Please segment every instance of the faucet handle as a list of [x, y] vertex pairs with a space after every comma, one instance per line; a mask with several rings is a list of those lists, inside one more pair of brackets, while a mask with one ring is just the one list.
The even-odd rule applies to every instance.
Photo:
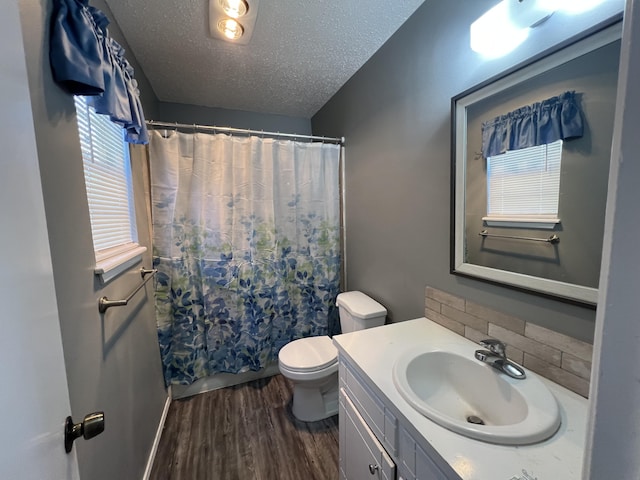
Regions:
[[505, 354], [506, 344], [500, 340], [494, 339], [485, 339], [479, 342], [479, 344], [487, 348], [492, 352], [496, 354], [506, 358], [506, 352]]

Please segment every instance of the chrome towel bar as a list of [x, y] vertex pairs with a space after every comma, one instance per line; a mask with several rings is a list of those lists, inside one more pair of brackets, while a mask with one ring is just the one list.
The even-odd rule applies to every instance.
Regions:
[[540, 238], [528, 237], [494, 234], [490, 233], [486, 230], [484, 230], [479, 233], [480, 236], [487, 237], [492, 237], [512, 239], [532, 241], [543, 242], [554, 244], [559, 243], [560, 239], [557, 235], [553, 234], [547, 238]]
[[142, 287], [157, 273], [157, 269], [150, 269], [140, 268], [140, 274], [143, 279], [143, 281], [130, 293], [126, 299], [122, 300], [110, 300], [105, 296], [101, 297], [98, 301], [99, 313], [105, 313], [108, 308], [115, 306], [125, 306]]

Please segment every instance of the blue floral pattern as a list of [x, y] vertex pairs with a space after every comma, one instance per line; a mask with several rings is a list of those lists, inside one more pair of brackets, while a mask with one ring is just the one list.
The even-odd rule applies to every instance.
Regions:
[[[156, 309], [160, 347], [166, 383], [187, 384], [218, 372], [236, 373], [261, 369], [274, 360], [282, 347], [296, 338], [337, 333], [338, 318], [335, 300], [338, 293], [341, 266], [338, 179], [339, 151], [338, 146], [200, 134], [190, 135], [178, 133], [167, 139], [151, 132], [152, 195], [154, 234], [154, 267], [158, 269], [156, 277]], [[221, 158], [220, 151], [229, 151], [233, 154]]]

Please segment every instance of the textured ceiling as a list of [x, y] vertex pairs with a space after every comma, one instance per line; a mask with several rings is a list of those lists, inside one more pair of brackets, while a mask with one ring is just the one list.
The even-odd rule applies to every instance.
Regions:
[[382, 45], [425, 0], [261, 0], [253, 36], [248, 45], [235, 45], [211, 38], [208, 32], [208, 0], [106, 0], [115, 18], [160, 101], [191, 104], [310, 118]]

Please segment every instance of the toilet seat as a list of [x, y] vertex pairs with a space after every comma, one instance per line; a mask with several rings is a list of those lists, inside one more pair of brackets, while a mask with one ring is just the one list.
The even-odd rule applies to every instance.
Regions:
[[278, 356], [280, 366], [291, 372], [306, 373], [317, 372], [323, 370], [328, 370], [335, 365], [337, 368], [337, 360], [338, 353], [332, 342], [331, 338], [327, 336], [317, 336], [299, 339], [289, 343], [281, 349]]

